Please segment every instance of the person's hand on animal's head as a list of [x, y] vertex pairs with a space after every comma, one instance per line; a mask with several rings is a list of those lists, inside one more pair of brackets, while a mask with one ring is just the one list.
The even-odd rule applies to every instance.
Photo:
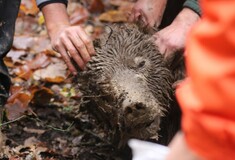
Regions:
[[199, 20], [199, 15], [192, 10], [187, 8], [184, 8], [177, 16], [173, 22], [168, 26], [159, 31], [154, 35], [156, 45], [160, 48], [159, 49], [160, 53], [164, 54], [165, 59], [166, 58], [177, 51], [182, 50], [185, 46], [185, 44], [188, 32], [190, 31], [192, 26]]
[[61, 3], [53, 3], [47, 5], [42, 8], [42, 11], [44, 15], [48, 32], [48, 33], [50, 37], [52, 46], [55, 51], [59, 52], [67, 65], [69, 69], [73, 74], [77, 73], [76, 67], [72, 63], [71, 59], [73, 59], [81, 69], [85, 69], [84, 68], [86, 64], [91, 58], [91, 56], [95, 54], [95, 52], [91, 38], [89, 37], [81, 26], [71, 26], [70, 24], [65, 5]]
[[144, 26], [151, 27], [157, 27], [160, 25], [167, 2], [167, 0], [138, 0], [135, 4], [131, 11], [129, 20], [132, 22], [135, 22]]

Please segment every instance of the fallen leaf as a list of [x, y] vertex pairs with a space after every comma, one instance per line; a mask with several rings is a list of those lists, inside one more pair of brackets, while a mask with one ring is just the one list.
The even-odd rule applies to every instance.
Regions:
[[91, 36], [93, 40], [97, 39], [103, 32], [103, 30], [104, 32], [103, 27], [99, 26], [97, 26], [93, 28], [93, 31]]
[[20, 10], [27, 15], [36, 15], [39, 11], [39, 9], [38, 8], [35, 0], [22, 0], [20, 7]]
[[27, 54], [25, 50], [17, 50], [11, 49], [10, 52], [9, 51], [6, 57], [11, 59], [13, 63], [22, 63], [22, 60], [20, 59], [21, 57], [26, 55]]
[[90, 4], [88, 8], [88, 10], [92, 13], [100, 13], [104, 11], [104, 7], [105, 7], [102, 1], [103, 0], [90, 0]]
[[31, 46], [30, 51], [32, 51], [36, 53], [44, 52], [44, 51], [48, 50], [52, 50], [51, 43], [51, 42], [48, 36], [46, 35], [42, 35], [44, 36], [40, 36], [34, 37], [34, 44], [36, 45]]
[[[30, 133], [41, 134], [45, 133], [46, 130], [39, 129], [29, 128], [25, 127], [22, 129], [26, 132]], [[31, 138], [33, 138], [32, 136]], [[34, 138], [35, 138], [35, 137], [34, 136]]]
[[16, 98], [13, 103], [8, 103], [5, 105], [6, 111], [6, 115], [9, 121], [10, 120], [14, 120], [20, 117], [25, 114], [26, 111], [28, 111], [28, 104], [30, 100], [30, 96], [28, 96], [24, 95], [24, 98], [21, 94], [22, 97], [20, 98], [23, 98], [27, 101], [23, 101], [21, 100]]
[[[24, 145], [25, 146], [34, 146], [39, 143], [41, 142], [33, 136], [34, 137], [30, 137], [26, 139], [25, 138]], [[23, 129], [23, 130], [29, 133], [43, 134], [45, 131], [43, 129], [42, 131], [35, 129], [30, 129], [26, 127]], [[42, 132], [43, 130], [44, 132]]]
[[10, 98], [14, 98], [13, 94], [14, 95], [16, 95], [24, 90], [25, 89], [21, 86], [12, 85], [10, 89], [10, 92], [12, 96], [11, 96], [8, 101], [11, 102], [12, 102], [14, 101], [10, 99]]
[[111, 5], [119, 7], [124, 6], [132, 6], [136, 3], [128, 1], [124, 0], [110, 0], [109, 2]]
[[100, 21], [110, 22], [114, 23], [112, 22], [127, 22], [128, 19], [127, 18], [126, 13], [120, 10], [111, 10], [109, 11], [108, 11], [100, 15], [99, 18]]
[[24, 65], [20, 67], [14, 69], [14, 72], [17, 76], [26, 80], [30, 79], [32, 76], [32, 72], [28, 66], [26, 65]]
[[13, 47], [19, 50], [28, 50], [35, 44], [34, 42], [34, 38], [30, 36], [15, 36], [14, 39], [13, 43]]
[[40, 25], [39, 27], [38, 23], [38, 19], [37, 21], [36, 17], [30, 16], [24, 16], [22, 17], [18, 17], [16, 21], [15, 31], [15, 35], [38, 35]]
[[32, 89], [31, 88], [33, 97], [31, 101], [31, 102], [35, 104], [43, 105], [48, 104], [53, 96], [53, 91], [51, 89], [44, 87], [39, 87], [41, 88], [35, 87], [37, 88]]
[[49, 64], [46, 68], [39, 69], [34, 72], [33, 74], [33, 78], [36, 80], [42, 80], [48, 82], [56, 83], [60, 83], [64, 81], [66, 79], [67, 75], [67, 67], [65, 63], [61, 60], [57, 59], [54, 63]]
[[37, 53], [39, 53], [46, 50], [51, 49], [52, 49], [49, 37], [46, 35], [39, 36], [35, 37], [29, 36], [31, 35], [25, 35], [23, 36], [15, 36], [13, 43], [13, 48], [15, 48], [15, 50], [11, 50], [11, 51], [12, 52], [8, 53], [8, 57], [13, 57], [14, 53], [15, 52], [19, 52], [20, 55], [15, 55], [17, 59], [19, 56], [26, 55], [25, 50]]
[[38, 18], [38, 23], [39, 25], [43, 25], [45, 22], [45, 20], [43, 14], [40, 14]]
[[31, 61], [30, 61], [26, 64], [30, 67], [29, 68], [34, 70], [40, 68], [42, 68], [46, 66], [50, 63], [50, 59], [46, 54], [40, 53], [38, 54], [37, 54], [35, 58]]
[[70, 17], [70, 21], [71, 25], [76, 25], [80, 24], [84, 22], [88, 19], [89, 15], [89, 13], [87, 9], [81, 6], [77, 7], [77, 8]]
[[28, 105], [32, 98], [32, 96], [28, 93], [21, 91], [23, 92], [16, 92], [16, 93], [11, 95], [8, 99], [7, 103], [13, 103], [17, 100], [19, 100], [22, 104], [23, 107]]
[[46, 66], [50, 63], [50, 58], [46, 55], [42, 53], [38, 54], [36, 56], [33, 60], [25, 62], [27, 63], [23, 65], [14, 69], [14, 73], [21, 78], [22, 78], [26, 80], [30, 79], [32, 77], [33, 71], [34, 70], [39, 69], [37, 68], [42, 68]]
[[8, 57], [4, 57], [3, 60], [4, 60], [4, 64], [9, 68], [11, 68], [15, 67], [14, 63], [12, 59]]

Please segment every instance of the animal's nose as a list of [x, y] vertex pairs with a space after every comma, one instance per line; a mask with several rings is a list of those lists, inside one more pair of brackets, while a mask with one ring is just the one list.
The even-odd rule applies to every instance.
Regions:
[[136, 102], [138, 103], [133, 103], [126, 107], [125, 109], [125, 113], [128, 114], [132, 114], [136, 115], [136, 116], [140, 114], [145, 113], [146, 109], [146, 105], [140, 102]]

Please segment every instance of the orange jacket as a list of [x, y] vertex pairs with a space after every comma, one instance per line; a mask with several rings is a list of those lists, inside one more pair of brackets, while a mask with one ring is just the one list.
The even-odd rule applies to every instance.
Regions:
[[191, 149], [206, 159], [211, 160], [235, 160], [235, 0], [201, 0], [202, 14], [203, 12], [202, 18], [198, 24], [193, 29], [188, 39], [186, 46], [186, 63], [188, 78], [179, 87], [176, 94], [182, 109], [183, 114], [182, 125], [186, 140]]

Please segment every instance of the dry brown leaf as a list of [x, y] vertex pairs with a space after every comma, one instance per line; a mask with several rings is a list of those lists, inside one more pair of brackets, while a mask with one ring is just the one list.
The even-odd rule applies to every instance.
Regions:
[[41, 88], [35, 87], [31, 89], [31, 92], [33, 96], [33, 99], [30, 101], [35, 104], [39, 104], [43, 105], [48, 104], [53, 96], [53, 91], [51, 89], [44, 87], [39, 87]]
[[15, 86], [11, 86], [10, 91], [11, 95], [12, 95], [9, 99], [8, 101], [11, 102], [13, 102], [13, 100], [10, 100], [14, 98], [13, 94], [14, 95], [16, 95], [24, 90], [25, 89], [21, 86], [19, 86], [13, 85]]
[[52, 63], [45, 68], [39, 69], [34, 72], [33, 77], [36, 80], [41, 80], [54, 83], [60, 83], [64, 81], [66, 79], [67, 75], [67, 67], [65, 63], [61, 60], [57, 59], [54, 63]]
[[112, 22], [127, 22], [128, 19], [127, 18], [126, 13], [120, 10], [111, 10], [109, 11], [108, 11], [100, 15], [99, 18], [100, 21], [110, 22], [114, 23]]
[[[30, 133], [41, 134], [45, 133], [46, 130], [39, 129], [31, 128], [24, 127], [23, 130], [26, 132]], [[31, 138], [32, 138], [32, 137], [31, 136]]]
[[[33, 37], [29, 35], [25, 35], [23, 36], [15, 36], [13, 44], [13, 48], [14, 48], [21, 51], [18, 51], [12, 50], [13, 53], [9, 53], [9, 55], [7, 56], [12, 57], [14, 55], [15, 55], [17, 59], [19, 57], [26, 54], [27, 53], [22, 53], [26, 51], [24, 50], [32, 51], [38, 53], [39, 53], [46, 50], [51, 49], [52, 49], [50, 41], [48, 36], [46, 35], [39, 36], [35, 37]], [[14, 54], [14, 52], [19, 52], [18, 54]], [[21, 55], [18, 55], [19, 54]]]
[[34, 39], [35, 38], [26, 35], [24, 36], [15, 36], [14, 39], [13, 43], [13, 47], [19, 50], [28, 50], [35, 44]]
[[25, 82], [25, 80], [17, 76], [18, 77], [13, 77], [11, 78], [12, 82], [12, 84], [23, 84], [21, 83]]
[[44, 51], [48, 50], [52, 50], [51, 43], [51, 42], [48, 36], [46, 35], [42, 35], [44, 36], [38, 36], [34, 38], [34, 44], [36, 45], [31, 46], [30, 50], [35, 52], [36, 53], [44, 52]]
[[104, 7], [105, 7], [102, 1], [103, 0], [90, 0], [90, 4], [88, 8], [88, 10], [92, 13], [100, 13], [104, 11]]
[[6, 58], [10, 58], [11, 59], [13, 64], [18, 63], [19, 63], [23, 64], [21, 58], [20, 60], [21, 57], [26, 55], [27, 54], [25, 50], [17, 50], [11, 49], [10, 52], [9, 51], [6, 57]]
[[21, 17], [18, 17], [16, 21], [15, 32], [16, 35], [33, 35], [37, 34], [38, 36], [39, 27], [38, 22], [36, 18], [31, 16], [25, 16]]
[[40, 68], [42, 68], [46, 66], [51, 62], [49, 57], [47, 55], [43, 53], [38, 53], [40, 54], [37, 54], [35, 58], [31, 61], [30, 61], [27, 63], [29, 67], [29, 68], [34, 70]]
[[35, 16], [39, 11], [39, 9], [38, 8], [35, 0], [22, 0], [22, 2], [20, 6], [20, 12], [21, 10], [24, 14], [29, 15], [33, 15]]
[[104, 28], [99, 26], [95, 26], [93, 29], [93, 31], [91, 36], [93, 40], [96, 39], [103, 33], [104, 29]]
[[28, 66], [26, 65], [24, 65], [18, 68], [14, 69], [15, 74], [19, 77], [25, 80], [27, 80], [31, 78], [32, 76], [32, 72]]
[[5, 106], [8, 120], [14, 120], [25, 114], [26, 111], [28, 111], [28, 105], [31, 99], [31, 95], [24, 93], [19, 93], [13, 98], [15, 99], [8, 100], [8, 102]]
[[42, 53], [38, 54], [37, 54], [35, 58], [32, 60], [25, 63], [27, 64], [24, 64], [24, 65], [14, 69], [15, 74], [21, 78], [26, 79], [24, 80], [29, 80], [27, 79], [31, 78], [33, 71], [34, 70], [39, 69], [37, 68], [42, 68], [46, 66], [50, 63], [50, 58], [46, 55]]
[[88, 19], [89, 15], [89, 13], [87, 9], [81, 6], [80, 6], [78, 7], [77, 7], [75, 11], [71, 14], [70, 18], [70, 22], [72, 25], [76, 25], [80, 24], [84, 22]]
[[6, 66], [10, 68], [11, 68], [15, 67], [14, 63], [12, 59], [8, 57], [4, 57], [3, 59]]
[[109, 2], [110, 4], [118, 7], [125, 6], [133, 6], [134, 2], [132, 2], [124, 0], [110, 0]]
[[32, 98], [32, 97], [29, 93], [21, 92], [16, 92], [15, 94], [11, 95], [8, 99], [7, 103], [13, 103], [17, 100], [19, 100], [22, 104], [23, 107], [28, 105]]

